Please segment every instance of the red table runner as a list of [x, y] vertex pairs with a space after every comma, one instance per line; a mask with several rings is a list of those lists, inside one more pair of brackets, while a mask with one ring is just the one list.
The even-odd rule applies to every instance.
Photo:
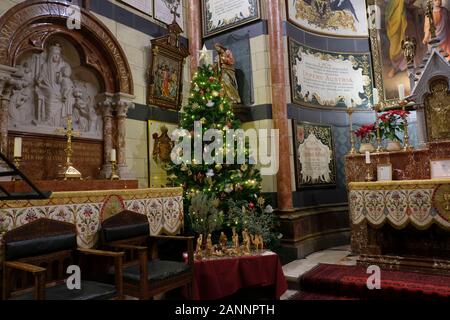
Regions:
[[193, 300], [213, 300], [223, 298], [232, 295], [242, 288], [270, 286], [275, 286], [275, 295], [278, 300], [287, 289], [287, 284], [278, 255], [271, 252], [267, 252], [262, 255], [258, 255], [212, 259], [208, 259], [194, 262], [194, 271]]

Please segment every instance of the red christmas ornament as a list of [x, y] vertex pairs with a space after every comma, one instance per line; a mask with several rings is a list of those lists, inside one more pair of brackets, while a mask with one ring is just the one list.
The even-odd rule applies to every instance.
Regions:
[[255, 206], [253, 202], [249, 202], [248, 208], [249, 207], [251, 209], [253, 209]]
[[210, 78], [209, 76], [209, 81], [212, 82], [216, 81], [215, 80], [215, 77], [211, 76]]

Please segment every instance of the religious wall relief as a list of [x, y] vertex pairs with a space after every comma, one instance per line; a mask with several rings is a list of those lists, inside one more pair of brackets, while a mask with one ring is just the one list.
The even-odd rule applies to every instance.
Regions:
[[448, 83], [447, 79], [443, 78], [431, 82], [430, 86], [431, 94], [427, 97], [425, 105], [426, 107], [426, 119], [429, 141], [444, 140], [450, 139], [450, 129], [448, 124], [450, 119], [450, 94], [448, 91]]
[[14, 91], [11, 98], [9, 110], [9, 130], [25, 132], [48, 134], [55, 134], [55, 128], [65, 127], [67, 115], [72, 115], [74, 129], [80, 132], [83, 138], [102, 139], [102, 118], [95, 102], [95, 98], [99, 91], [99, 85], [91, 71], [81, 66], [78, 52], [66, 41], [50, 41], [44, 53], [27, 55], [19, 59], [19, 68], [24, 80], [21, 86]]

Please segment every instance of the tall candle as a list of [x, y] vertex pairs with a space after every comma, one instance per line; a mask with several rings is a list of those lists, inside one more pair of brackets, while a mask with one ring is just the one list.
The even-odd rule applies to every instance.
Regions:
[[347, 108], [352, 108], [352, 102], [350, 97], [347, 97], [345, 100]]
[[400, 101], [404, 100], [405, 96], [405, 88], [403, 84], [399, 84], [398, 86], [398, 90], [399, 96]]
[[20, 137], [15, 137], [14, 142], [14, 157], [22, 157], [22, 138]]
[[370, 153], [371, 152], [367, 151], [365, 153], [365, 160], [366, 164], [370, 164], [371, 162], [370, 157]]
[[111, 161], [115, 162], [116, 160], [116, 149], [112, 149], [111, 152]]
[[377, 88], [374, 88], [373, 91], [373, 101], [374, 105], [377, 105], [379, 102], [379, 93]]

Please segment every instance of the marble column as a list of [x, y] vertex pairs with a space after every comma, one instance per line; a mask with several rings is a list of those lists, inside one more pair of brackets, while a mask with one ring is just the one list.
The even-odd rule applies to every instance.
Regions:
[[201, 13], [201, 6], [200, 1], [196, 0], [188, 0], [188, 14], [187, 29], [189, 42], [190, 62], [190, 70], [192, 75], [197, 71], [198, 63], [198, 52], [201, 48], [202, 44], [202, 40]]
[[269, 35], [268, 39], [270, 51], [269, 52], [270, 59], [272, 94], [272, 109], [274, 126], [279, 132], [279, 147], [278, 151], [279, 165], [279, 170], [277, 174], [277, 186], [278, 208], [281, 211], [289, 211], [293, 209], [291, 178], [291, 170], [289, 140], [286, 95], [285, 60], [282, 11], [281, 6], [284, 5], [284, 1], [278, 0], [267, 0], [268, 31]]
[[129, 109], [134, 108], [134, 104], [132, 101], [135, 97], [124, 94], [120, 94], [116, 97], [115, 106], [117, 121], [117, 139], [116, 143], [117, 149], [117, 158], [118, 172], [121, 179], [129, 179], [133, 178], [131, 174], [128, 169], [126, 162], [126, 123], [127, 113]]
[[99, 97], [98, 107], [101, 108], [103, 117], [103, 131], [104, 153], [104, 163], [102, 169], [100, 173], [100, 177], [105, 179], [110, 178], [111, 174], [111, 162], [110, 164], [111, 151], [113, 148], [113, 94], [104, 94]]

